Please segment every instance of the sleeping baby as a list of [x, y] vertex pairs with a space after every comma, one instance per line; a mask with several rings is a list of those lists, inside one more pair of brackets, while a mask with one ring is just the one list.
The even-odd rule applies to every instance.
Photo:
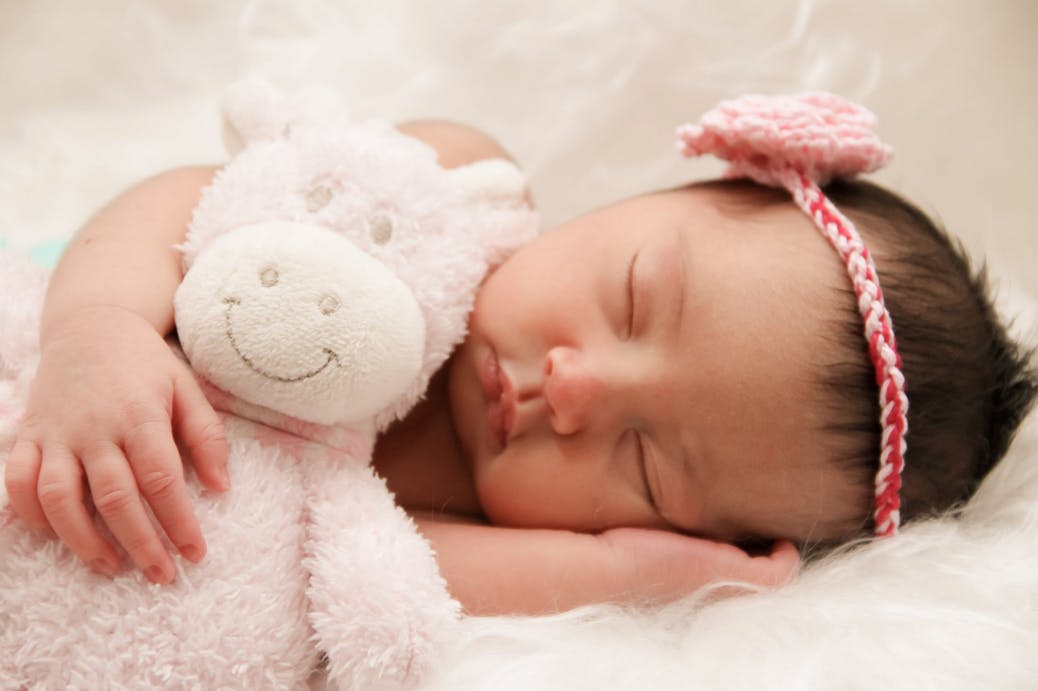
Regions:
[[[982, 275], [974, 275], [960, 247], [914, 206], [881, 187], [848, 178], [882, 165], [890, 152], [872, 138], [868, 112], [823, 94], [793, 100], [742, 98], [679, 131], [685, 154], [713, 153], [732, 162], [731, 177], [627, 198], [548, 230], [490, 271], [478, 291], [465, 339], [433, 379], [424, 400], [380, 438], [372, 463], [431, 544], [451, 593], [469, 614], [543, 613], [595, 602], [643, 603], [672, 600], [718, 580], [779, 585], [796, 572], [800, 550], [830, 546], [868, 535], [893, 536], [902, 520], [943, 511], [965, 500], [1002, 455], [1038, 388], [1027, 354], [1010, 340], [994, 312]], [[177, 571], [155, 524], [184, 559], [201, 562], [207, 550], [184, 480], [185, 461], [211, 491], [229, 488], [222, 423], [188, 369], [163, 340], [173, 329], [173, 295], [183, 276], [175, 245], [183, 242], [192, 210], [216, 168], [175, 169], [144, 181], [111, 202], [78, 233], [52, 276], [41, 323], [39, 368], [4, 476], [12, 508], [25, 523], [57, 537], [94, 570], [112, 576], [124, 568], [121, 551], [154, 583], [170, 583]], [[494, 140], [467, 126], [423, 120], [398, 129], [433, 146], [445, 168], [507, 155]], [[93, 523], [98, 512], [116, 545]]]

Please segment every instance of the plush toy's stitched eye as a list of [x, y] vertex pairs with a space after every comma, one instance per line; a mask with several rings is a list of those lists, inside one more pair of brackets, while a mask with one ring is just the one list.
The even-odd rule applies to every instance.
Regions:
[[267, 266], [260, 271], [260, 282], [265, 287], [274, 287], [278, 282], [279, 274], [276, 268], [272, 266]]
[[385, 215], [379, 214], [369, 219], [369, 230], [372, 241], [379, 245], [384, 245], [392, 238], [393, 226], [391, 220]]
[[329, 294], [325, 294], [321, 299], [319, 304], [321, 312], [326, 315], [329, 315], [335, 312], [340, 306], [340, 301], [335, 295]]

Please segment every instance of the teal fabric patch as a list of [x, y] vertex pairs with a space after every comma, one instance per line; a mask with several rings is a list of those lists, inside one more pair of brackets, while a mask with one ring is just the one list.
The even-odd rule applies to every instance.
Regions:
[[[29, 248], [28, 253], [30, 260], [37, 264], [46, 268], [53, 268], [57, 263], [69, 243], [69, 239], [59, 239], [39, 243]], [[8, 238], [0, 236], [0, 251], [5, 251], [9, 250], [11, 246]]]
[[47, 268], [53, 268], [61, 257], [68, 243], [68, 240], [60, 239], [37, 244], [30, 249], [29, 254], [30, 258], [38, 264]]

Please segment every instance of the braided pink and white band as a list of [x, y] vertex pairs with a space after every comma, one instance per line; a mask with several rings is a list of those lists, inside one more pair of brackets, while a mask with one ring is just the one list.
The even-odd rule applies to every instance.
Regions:
[[829, 93], [816, 92], [787, 96], [748, 96], [724, 102], [704, 115], [697, 124], [684, 124], [677, 129], [679, 151], [688, 156], [712, 154], [729, 162], [727, 177], [747, 177], [761, 184], [788, 189], [797, 205], [810, 217], [844, 262], [855, 291], [879, 391], [880, 419], [882, 430], [879, 469], [875, 478], [874, 531], [877, 536], [895, 536], [900, 523], [899, 496], [906, 444], [908, 402], [891, 320], [886, 308], [874, 262], [853, 223], [832, 204], [821, 189], [829, 180], [874, 171], [890, 161], [891, 148], [879, 141], [874, 131], [876, 118], [869, 110]]

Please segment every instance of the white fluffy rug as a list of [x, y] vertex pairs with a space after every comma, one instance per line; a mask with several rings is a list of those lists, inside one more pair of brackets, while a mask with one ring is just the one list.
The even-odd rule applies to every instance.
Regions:
[[[671, 148], [672, 127], [726, 97], [745, 92], [826, 88], [863, 101], [879, 113], [881, 135], [896, 147], [897, 161], [878, 178], [935, 212], [978, 255], [987, 256], [1000, 286], [1000, 302], [1032, 343], [1038, 300], [1033, 213], [1034, 161], [1038, 160], [1038, 92], [1032, 71], [1038, 62], [1038, 5], [1026, 1], [1001, 3], [877, 0], [691, 3], [681, 0], [634, 3], [547, 0], [419, 2], [131, 0], [0, 2], [0, 244], [46, 259], [92, 210], [141, 176], [175, 165], [222, 160], [216, 109], [220, 87], [251, 67], [267, 70], [288, 86], [314, 81], [341, 85], [357, 115], [453, 118], [478, 125], [497, 136], [526, 167], [548, 224], [617, 197], [717, 172], [714, 163], [680, 161]], [[899, 539], [815, 564], [786, 589], [700, 607], [690, 601], [650, 615], [598, 609], [536, 619], [472, 619], [430, 689], [890, 689], [1038, 689], [1038, 427], [1033, 415], [1008, 456], [961, 517], [912, 526]]]

